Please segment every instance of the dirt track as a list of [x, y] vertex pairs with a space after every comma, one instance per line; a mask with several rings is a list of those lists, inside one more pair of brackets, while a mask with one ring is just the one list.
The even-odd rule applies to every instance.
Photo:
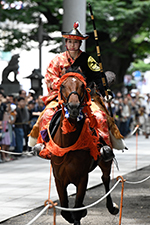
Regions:
[[[129, 184], [125, 181], [123, 204], [121, 224], [124, 225], [150, 225], [150, 179], [142, 183], [138, 184]], [[88, 209], [88, 213], [86, 217], [81, 220], [81, 225], [119, 225], [119, 214], [116, 216], [111, 215], [107, 210], [105, 206], [105, 199], [97, 205], [93, 207]], [[44, 207], [39, 208], [31, 211], [27, 213], [10, 219], [0, 224], [7, 225], [25, 225], [37, 215]], [[86, 206], [96, 201], [104, 195], [104, 185], [99, 186], [94, 188], [87, 191], [84, 203]], [[150, 176], [150, 166], [144, 168], [128, 174], [123, 178], [128, 181], [140, 181], [149, 176]], [[32, 225], [53, 225], [53, 211], [52, 209], [46, 212], [35, 221]], [[115, 189], [111, 194], [114, 202], [120, 206], [121, 186], [120, 182]], [[65, 225], [69, 224], [60, 216], [60, 212], [61, 211], [57, 210], [56, 224], [61, 225]], [[72, 204], [74, 200], [74, 196], [70, 196], [70, 204]], [[116, 180], [111, 182], [112, 187], [116, 181]]]

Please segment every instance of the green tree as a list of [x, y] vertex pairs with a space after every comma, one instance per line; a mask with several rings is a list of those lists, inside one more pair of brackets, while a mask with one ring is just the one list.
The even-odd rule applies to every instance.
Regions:
[[[28, 44], [32, 40], [38, 41], [38, 34], [39, 20], [41, 15], [45, 16], [45, 21], [43, 24], [44, 34], [44, 40], [52, 41], [52, 38], [49, 38], [48, 34], [57, 31], [61, 31], [62, 19], [62, 15], [61, 10], [63, 6], [63, 0], [55, 0], [51, 1], [47, 0], [23, 0], [22, 8], [18, 9], [16, 5], [14, 6], [10, 5], [16, 1], [12, 0], [1, 1], [0, 8], [0, 28], [1, 32], [0, 39], [1, 41], [0, 48], [5, 51], [9, 51], [16, 48], [23, 48], [29, 51], [32, 46]], [[59, 37], [58, 41], [60, 41]], [[27, 26], [24, 25], [29, 25]], [[57, 41], [57, 37], [56, 40]]]
[[[150, 1], [146, 0], [147, 1], [141, 0], [142, 1], [135, 0], [131, 0], [121, 1], [117, 0], [101, 1], [96, 1], [92, 0], [91, 3], [93, 7], [93, 11], [95, 15], [95, 21], [99, 36], [99, 42], [101, 49], [102, 60], [104, 69], [107, 70], [111, 70], [115, 72], [117, 76], [116, 88], [122, 87], [123, 78], [132, 62], [137, 62], [138, 59], [142, 60], [148, 56], [150, 52], [150, 43], [149, 39], [150, 31]], [[93, 38], [91, 33], [92, 29], [92, 25], [88, 16], [87, 19], [87, 23], [88, 21], [87, 30], [91, 35], [92, 39], [88, 40], [88, 41], [93, 43]], [[94, 44], [89, 44], [87, 41], [88, 46], [92, 46], [88, 49], [89, 53], [94, 51]], [[135, 69], [141, 70], [140, 67]]]
[[[123, 78], [132, 62], [136, 62], [145, 58], [149, 55], [150, 47], [149, 39], [150, 25], [150, 0], [105, 0], [101, 1], [93, 0], [89, 1], [92, 6], [99, 38], [99, 42], [104, 70], [110, 70], [115, 72], [117, 76], [117, 81], [116, 83], [118, 89], [122, 86]], [[0, 36], [1, 42], [1, 49], [10, 50], [17, 47], [29, 49], [28, 42], [33, 38], [35, 39], [37, 32], [39, 17], [42, 13], [47, 20], [44, 24], [44, 31], [49, 34], [54, 31], [61, 31], [62, 23], [62, 15], [61, 10], [63, 6], [63, 0], [50, 0], [23, 1], [24, 5], [23, 9], [19, 10], [13, 8], [4, 10], [1, 3], [0, 8], [0, 26], [1, 32]], [[87, 41], [87, 51], [96, 58], [96, 54], [95, 43], [93, 35], [93, 29], [88, 6], [87, 8], [87, 31], [90, 35], [90, 37]], [[33, 24], [35, 27], [27, 31], [7, 26], [4, 27], [3, 22], [7, 20], [12, 21], [18, 21], [16, 23]], [[6, 1], [12, 3], [14, 0], [8, 0]], [[54, 40], [60, 42], [60, 38]], [[51, 42], [50, 39], [47, 43]]]

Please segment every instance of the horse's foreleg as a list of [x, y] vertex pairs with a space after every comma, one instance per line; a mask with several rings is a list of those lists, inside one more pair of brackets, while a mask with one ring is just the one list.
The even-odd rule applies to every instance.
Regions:
[[[80, 180], [80, 181], [77, 186], [77, 192], [75, 201], [75, 205], [74, 208], [79, 208], [84, 206], [83, 203], [84, 198], [86, 191], [87, 184], [88, 180], [88, 175], [83, 177]], [[72, 213], [74, 219], [74, 223], [75, 225], [79, 225], [80, 223], [81, 218], [86, 216], [87, 214], [87, 210], [85, 210], [87, 209], [75, 212]]]
[[[61, 206], [62, 207], [68, 208], [68, 198], [66, 186], [61, 182], [55, 178], [56, 188], [57, 186], [57, 191], [58, 193]], [[61, 214], [65, 220], [66, 219], [69, 223], [73, 223], [74, 221], [73, 217], [72, 216], [71, 212], [62, 210], [61, 213]]]
[[[103, 173], [102, 177], [103, 183], [104, 184], [106, 193], [108, 193], [110, 189], [109, 187], [110, 181], [111, 164], [113, 162], [107, 162], [107, 163], [103, 161], [101, 161], [100, 164], [101, 169]], [[111, 195], [109, 194], [106, 199], [106, 205], [108, 209], [108, 210], [111, 214], [116, 215], [119, 211], [119, 210], [118, 206], [114, 203], [112, 201]]]

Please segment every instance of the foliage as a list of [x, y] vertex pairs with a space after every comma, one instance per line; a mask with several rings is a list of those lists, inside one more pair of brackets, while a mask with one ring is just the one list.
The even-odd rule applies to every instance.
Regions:
[[[9, 51], [15, 48], [24, 48], [28, 50], [32, 47], [34, 47], [27, 44], [32, 40], [38, 41], [38, 32], [39, 20], [41, 16], [41, 15], [45, 17], [46, 23], [45, 21], [43, 25], [44, 27], [44, 31], [46, 35], [44, 39], [45, 40], [49, 41], [53, 40], [47, 35], [50, 33], [55, 31], [59, 31], [61, 30], [62, 20], [62, 14], [60, 13], [60, 9], [61, 9], [63, 4], [63, 0], [55, 0], [51, 1], [45, 0], [34, 0], [36, 1], [31, 0], [29, 1], [23, 0], [23, 6], [21, 9], [11, 8], [11, 7], [4, 9], [5, 5], [2, 3], [5, 1], [1, 1], [0, 8], [0, 28], [2, 31], [0, 36], [0, 40], [2, 40], [0, 47], [6, 51]], [[14, 0], [7, 0], [7, 4], [11, 4]]]
[[[150, 51], [149, 37], [150, 35], [150, 1], [146, 0], [147, 1], [130, 0], [122, 1], [118, 0], [100, 1], [91, 0], [91, 5], [93, 6], [93, 10], [95, 15], [95, 19], [97, 30], [106, 38], [102, 39], [102, 42], [105, 42], [106, 40], [114, 45], [118, 48], [128, 48], [129, 50], [134, 49], [134, 57], [140, 57], [146, 56]], [[90, 17], [87, 17], [88, 22], [87, 31], [91, 32], [92, 28], [92, 24], [90, 21]]]
[[149, 70], [150, 70], [150, 63], [144, 63], [144, 61], [142, 60], [138, 60], [132, 63], [132, 64], [128, 69], [128, 74], [132, 74], [134, 71], [138, 71], [145, 72]]
[[[150, 0], [103, 0], [99, 1], [95, 0], [90, 0], [94, 14], [96, 26], [99, 36], [99, 42], [102, 54], [102, 59], [105, 70], [112, 70], [118, 75], [117, 82], [120, 83], [123, 81], [123, 77], [131, 63], [137, 60], [142, 60], [150, 54], [150, 43], [149, 39], [150, 35]], [[61, 31], [62, 21], [62, 14], [61, 10], [63, 6], [63, 0], [23, 0], [24, 6], [20, 11], [14, 8], [4, 10], [0, 4], [0, 36], [1, 44], [0, 48], [8, 51], [16, 47], [29, 49], [31, 46], [28, 44], [31, 39], [37, 40], [38, 24], [40, 15], [44, 15], [46, 19], [44, 23], [44, 32], [49, 35], [45, 37], [48, 44], [52, 41], [49, 37], [53, 31]], [[94, 40], [93, 35], [93, 29], [89, 10], [87, 6], [87, 33], [89, 33], [91, 38], [88, 39], [87, 44], [87, 51], [91, 54], [96, 57]], [[28, 24], [30, 29], [22, 29], [21, 24]], [[7, 3], [11, 3], [15, 0], [7, 0]], [[13, 22], [9, 26], [8, 20]], [[57, 41], [61, 41], [60, 38], [54, 40]]]

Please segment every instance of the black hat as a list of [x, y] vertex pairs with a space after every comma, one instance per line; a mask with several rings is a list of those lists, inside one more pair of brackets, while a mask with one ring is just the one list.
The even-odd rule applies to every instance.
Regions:
[[77, 22], [75, 22], [72, 30], [68, 32], [62, 32], [62, 36], [67, 39], [83, 40], [84, 40], [88, 39], [89, 35], [82, 35], [77, 28], [79, 27], [79, 23]]

